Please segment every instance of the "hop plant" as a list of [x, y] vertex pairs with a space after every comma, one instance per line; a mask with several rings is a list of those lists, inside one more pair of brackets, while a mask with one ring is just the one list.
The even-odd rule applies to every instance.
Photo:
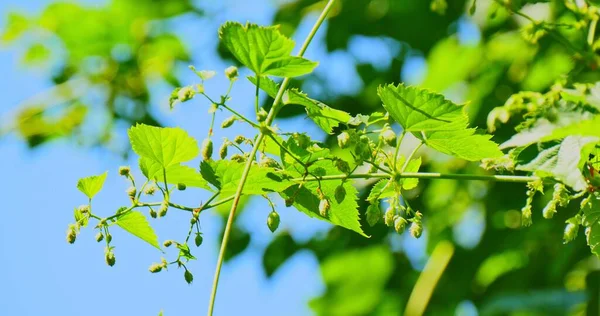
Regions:
[[162, 264], [157, 263], [154, 263], [149, 267], [149, 271], [152, 273], [157, 273], [161, 271], [163, 267]]
[[185, 281], [189, 284], [191, 284], [193, 281], [193, 276], [191, 272], [189, 270], [185, 269], [184, 276]]
[[100, 241], [104, 240], [104, 236], [102, 232], [98, 232], [95, 237], [95, 240], [98, 242], [102, 242]]
[[335, 164], [336, 164], [336, 168], [341, 172], [346, 174], [351, 172], [350, 164], [342, 159], [336, 159]]
[[167, 216], [166, 215], [168, 211], [168, 208], [169, 206], [167, 201], [163, 201], [161, 204], [158, 214], [161, 217]]
[[234, 66], [231, 66], [225, 69], [225, 73], [226, 77], [230, 80], [234, 80], [237, 79], [238, 75], [238, 68]]
[[219, 151], [219, 155], [220, 159], [224, 159], [227, 157], [228, 151], [229, 142], [227, 141], [226, 141], [220, 146]]
[[237, 135], [234, 139], [234, 142], [239, 145], [241, 145], [246, 139], [245, 137], [241, 135]]
[[67, 241], [71, 244], [74, 244], [76, 240], [77, 234], [76, 228], [75, 225], [72, 224], [68, 226], [67, 233], [67, 238], [66, 236]]
[[173, 244], [173, 241], [171, 240], [166, 240], [163, 242], [163, 246], [168, 248], [169, 247]]
[[185, 183], [177, 183], [177, 188], [179, 191], [183, 191], [186, 190], [187, 187]]
[[237, 119], [236, 116], [230, 116], [222, 122], [221, 127], [224, 129], [232, 126]]
[[381, 132], [380, 136], [382, 140], [383, 140], [385, 144], [392, 147], [396, 147], [397, 139], [395, 132], [390, 128], [388, 127]]
[[195, 237], [194, 241], [196, 246], [198, 247], [203, 243], [203, 239], [202, 234], [197, 232], [195, 236]]
[[271, 232], [275, 232], [277, 229], [280, 223], [280, 217], [278, 213], [274, 211], [271, 211], [268, 216], [267, 221], [267, 225], [269, 229]]
[[337, 136], [338, 146], [343, 149], [348, 148], [350, 144], [350, 136], [348, 132], [343, 132]]
[[417, 238], [417, 239], [421, 237], [423, 230], [422, 224], [420, 222], [416, 221], [414, 221], [411, 225], [409, 230], [411, 235], [415, 238]]
[[132, 186], [128, 188], [126, 192], [130, 199], [135, 199], [137, 192], [136, 188]]
[[146, 195], [150, 195], [150, 196], [154, 195], [154, 194], [156, 191], [156, 187], [153, 185], [150, 186], [146, 188], [145, 188], [144, 192]]
[[330, 208], [330, 203], [328, 199], [326, 198], [324, 198], [320, 200], [319, 207], [319, 213], [322, 217], [326, 217], [328, 216], [328, 212]]
[[375, 204], [370, 204], [367, 209], [366, 214], [367, 221], [370, 226], [373, 226], [379, 222], [383, 216], [381, 210], [379, 206]]
[[108, 265], [112, 267], [116, 263], [116, 259], [114, 253], [111, 249], [107, 247], [105, 250], [105, 260], [107, 264]]
[[260, 108], [256, 115], [256, 118], [258, 122], [264, 122], [266, 119], [268, 115], [268, 113], [262, 108]]
[[[405, 230], [406, 226], [408, 222], [407, 220], [400, 216], [399, 216], [395, 219], [394, 223], [394, 227], [395, 231], [399, 234], [402, 234]], [[421, 233], [419, 231], [419, 237]], [[422, 232], [422, 227], [421, 230]]]
[[130, 167], [128, 166], [123, 166], [119, 167], [119, 175], [126, 177], [128, 177], [130, 174]]
[[386, 226], [391, 227], [394, 225], [394, 217], [396, 214], [396, 209], [392, 206], [391, 206], [387, 208], [384, 214], [384, 222]]
[[213, 151], [213, 143], [211, 139], [210, 138], [206, 138], [203, 142], [201, 151], [203, 160], [207, 161], [211, 159]]
[[260, 161], [260, 163], [259, 163], [261, 167], [271, 168], [280, 169], [281, 167], [277, 161], [272, 158], [264, 156]]
[[185, 102], [193, 98], [195, 94], [195, 90], [190, 86], [180, 88], [177, 94], [178, 101], [181, 102]]

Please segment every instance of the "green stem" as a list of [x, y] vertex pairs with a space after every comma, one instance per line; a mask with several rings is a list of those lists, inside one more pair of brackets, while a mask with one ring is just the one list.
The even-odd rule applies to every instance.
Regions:
[[261, 76], [256, 75], [256, 81], [255, 98], [255, 110], [258, 115], [259, 109], [259, 104], [260, 80]]
[[[235, 215], [243, 190], [246, 181], [257, 152], [261, 144], [265, 137], [265, 135], [262, 131], [258, 136], [253, 146], [250, 156], [247, 161], [235, 194], [226, 225], [220, 249], [215, 273], [209, 302], [208, 315], [212, 316], [219, 282], [220, 273], [228, 243]], [[310, 32], [303, 44], [297, 56], [302, 57], [316, 33], [334, 4], [336, 0], [329, 0]], [[282, 83], [267, 117], [265, 124], [267, 127], [271, 125], [279, 110], [281, 101], [284, 93], [290, 81], [290, 78], [285, 78]]]
[[597, 25], [598, 19], [594, 18], [590, 23], [589, 30], [587, 38], [587, 42], [590, 47], [590, 49], [593, 45], [594, 40], [595, 36], [595, 30]]
[[260, 127], [255, 123], [248, 119], [244, 116], [240, 114], [228, 106], [224, 103], [217, 104], [223, 107], [247, 123], [256, 128]]
[[400, 136], [397, 141], [395, 151], [394, 153], [393, 160], [391, 163], [393, 167], [393, 171], [397, 170], [396, 167], [396, 163], [398, 159], [399, 150], [403, 140], [406, 134], [406, 132], [407, 131], [403, 130]]
[[420, 141], [419, 143], [413, 150], [406, 159], [406, 160], [400, 172], [403, 173], [406, 169], [409, 163], [412, 159], [416, 153], [420, 148], [423, 144], [423, 141]]

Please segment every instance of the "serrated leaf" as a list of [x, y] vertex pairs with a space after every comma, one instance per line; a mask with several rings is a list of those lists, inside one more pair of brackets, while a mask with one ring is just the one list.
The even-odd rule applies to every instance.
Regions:
[[579, 166], [581, 158], [582, 151], [586, 145], [596, 142], [600, 139], [596, 137], [568, 136], [561, 143], [545, 149], [540, 152], [533, 160], [525, 164], [518, 165], [516, 168], [517, 170], [546, 173], [566, 184], [576, 191], [581, 191], [586, 189], [587, 185]]
[[310, 98], [305, 94], [295, 89], [291, 89], [284, 92], [283, 99], [284, 104], [295, 104], [304, 106], [309, 117], [328, 134], [332, 134], [334, 128], [340, 124], [348, 124], [352, 118], [350, 114], [344, 111], [335, 109], [332, 108], [319, 101]]
[[374, 203], [376, 201], [380, 199], [388, 198], [396, 195], [393, 183], [390, 183], [390, 179], [382, 179], [375, 184], [371, 190], [367, 199], [370, 203]]
[[190, 260], [195, 260], [196, 258], [191, 253], [189, 246], [186, 244], [179, 244], [179, 243], [175, 246], [180, 250], [179, 255], [179, 256], [185, 258], [189, 261]]
[[[218, 161], [204, 161], [201, 165], [201, 172], [205, 179], [219, 189], [222, 195], [232, 194], [236, 192], [240, 180], [246, 163], [240, 163], [233, 161], [220, 160]], [[252, 165], [249, 173], [242, 193], [247, 195], [252, 194], [260, 195], [274, 191], [278, 192], [283, 190], [293, 184], [282, 171], [266, 167], [261, 167], [257, 165]]]
[[[421, 165], [421, 157], [417, 158], [409, 161], [404, 171], [405, 172], [414, 173], [418, 172]], [[403, 178], [405, 179], [401, 179], [401, 184], [403, 189], [405, 190], [409, 190], [415, 188], [418, 184], [418, 178]]]
[[[357, 199], [358, 192], [352, 184], [352, 180], [329, 180], [320, 182], [320, 188], [324, 196], [329, 200], [330, 206], [326, 217], [321, 216], [319, 212], [320, 197], [317, 191], [319, 187], [319, 181], [314, 181], [306, 182], [301, 185], [294, 185], [279, 194], [284, 198], [289, 198], [294, 197], [294, 207], [309, 216], [324, 220], [336, 225], [352, 230], [368, 238], [360, 226]], [[310, 170], [311, 174], [316, 169], [320, 169], [323, 175], [339, 175], [340, 173], [330, 161], [320, 161], [313, 164]], [[339, 200], [335, 198], [336, 188], [342, 185], [346, 193], [344, 200]], [[293, 176], [302, 176], [298, 173]]]
[[257, 80], [257, 77], [253, 76], [247, 76], [248, 80], [254, 85], [256, 86], [258, 82], [259, 84], [259, 88], [265, 92], [272, 98], [274, 99], [276, 96], [279, 89], [280, 85], [270, 78], [268, 77], [261, 77], [259, 83]]
[[584, 216], [583, 217], [582, 222], [584, 226], [589, 227], [589, 235], [586, 236], [589, 247], [590, 245], [591, 252], [600, 258], [600, 201], [597, 197], [593, 197], [587, 205], [583, 209]]
[[236, 58], [240, 62], [253, 71], [259, 76], [270, 75], [282, 77], [294, 77], [304, 75], [310, 73], [319, 64], [301, 57], [290, 56], [294, 47], [294, 42], [280, 33], [278, 26], [263, 27], [248, 22], [245, 26], [236, 22], [226, 22], [219, 30], [219, 36], [222, 42], [227, 48]]
[[290, 153], [305, 164], [310, 163], [325, 157], [330, 156], [330, 150], [319, 143], [311, 140], [306, 134], [296, 134], [289, 137], [283, 144], [286, 150], [280, 148], [280, 155], [286, 168], [294, 168], [297, 170], [304, 170], [304, 167], [299, 164], [289, 153]]
[[151, 126], [143, 124], [138, 124], [129, 129], [128, 133], [133, 150], [140, 156], [156, 163], [165, 168], [187, 161], [194, 159], [199, 153], [199, 149], [196, 140], [190, 136], [182, 128], [164, 128]]
[[156, 248], [161, 250], [158, 242], [158, 238], [156, 234], [144, 215], [140, 212], [136, 211], [130, 211], [118, 217], [116, 223], [117, 225], [133, 235], [145, 241]]
[[358, 126], [356, 125], [364, 124], [368, 126], [387, 120], [386, 115], [380, 112], [374, 112], [369, 115], [358, 114], [354, 117], [351, 118], [348, 122], [349, 125], [353, 125]]
[[390, 85], [379, 87], [378, 92], [385, 108], [394, 120], [401, 124], [404, 129], [411, 132], [428, 146], [441, 152], [468, 160], [474, 161], [502, 156], [502, 152], [498, 149], [498, 145], [490, 140], [491, 135], [476, 135], [474, 128], [468, 128], [468, 119], [463, 106], [457, 105], [440, 95], [424, 89], [399, 84], [398, 86]]
[[107, 172], [99, 175], [82, 178], [77, 182], [77, 188], [83, 193], [91, 200], [102, 188], [104, 184], [107, 174]]
[[[174, 184], [182, 183], [189, 187], [204, 188], [202, 189], [211, 190], [207, 182], [198, 171], [193, 168], [180, 164], [177, 164], [166, 167], [167, 183]], [[158, 163], [149, 159], [141, 157], [139, 162], [140, 168], [145, 176], [150, 180], [154, 180], [158, 183], [164, 183], [163, 167]]]

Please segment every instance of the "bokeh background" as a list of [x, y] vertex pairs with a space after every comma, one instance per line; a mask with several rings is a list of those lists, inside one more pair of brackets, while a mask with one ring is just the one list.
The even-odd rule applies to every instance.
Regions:
[[[166, 316], [205, 312], [207, 305], [226, 208], [201, 215], [204, 244], [192, 253], [199, 259], [189, 266], [194, 275], [194, 284], [185, 284], [182, 269], [152, 274], [146, 269], [163, 255], [131, 235], [113, 230], [117, 264], [111, 268], [104, 263], [103, 247], [94, 241], [92, 230], [83, 230], [74, 246], [65, 242], [65, 230], [73, 218], [73, 208], [87, 201], [74, 185], [80, 177], [110, 171], [104, 188], [94, 200], [93, 208], [108, 215], [129, 202], [125, 193], [128, 183], [117, 175], [119, 165], [138, 165], [128, 146], [126, 129], [136, 122], [182, 127], [199, 140], [207, 136], [209, 103], [197, 99], [170, 110], [167, 101], [174, 87], [196, 83], [198, 79], [186, 66], [218, 71], [205, 88], [214, 97], [224, 93], [229, 83], [222, 70], [236, 62], [218, 45], [217, 29], [226, 20], [264, 24], [280, 23], [282, 31], [301, 43], [325, 2], [312, 0], [140, 1], [129, 0], [25, 1], [0, 1], [0, 96], [0, 194], [2, 202], [0, 226], [0, 315], [156, 315], [162, 309]], [[433, 315], [549, 315], [580, 314], [598, 301], [598, 259], [591, 256], [582, 236], [568, 245], [562, 245], [563, 223], [576, 209], [567, 209], [551, 221], [544, 221], [538, 211], [533, 228], [521, 229], [518, 211], [526, 199], [523, 186], [442, 180], [423, 182], [407, 195], [425, 215], [425, 233], [420, 240], [393, 232], [383, 225], [365, 230], [371, 239], [308, 218], [277, 201], [282, 224], [275, 235], [264, 224], [270, 207], [262, 200], [247, 200], [237, 222], [230, 257], [223, 269], [216, 307], [217, 315], [399, 315], [433, 249], [444, 239], [454, 244], [450, 263], [435, 289], [426, 313]], [[356, 115], [381, 109], [375, 88], [382, 83], [405, 81], [442, 92], [456, 102], [466, 102], [474, 125], [485, 128], [487, 113], [519, 90], [546, 91], [555, 81], [582, 64], [566, 46], [545, 37], [533, 44], [521, 34], [526, 21], [515, 17], [493, 1], [479, 1], [474, 16], [467, 15], [471, 1], [346, 0], [337, 5], [304, 56], [321, 62], [315, 73], [292, 82], [313, 97]], [[559, 2], [517, 1], [514, 6], [537, 18], [572, 23], [578, 21]], [[303, 116], [300, 108], [288, 107], [277, 124], [284, 131], [308, 132], [315, 139], [334, 142]], [[425, 169], [441, 172], [481, 172], [475, 164], [468, 164], [422, 149]], [[161, 240], [182, 238], [186, 234], [188, 218], [171, 211], [168, 220], [151, 221]], [[253, 86], [244, 78], [248, 70], [241, 69], [241, 79], [234, 86], [231, 103], [237, 110], [252, 118]], [[209, 196], [189, 189], [176, 197], [183, 204], [197, 204]], [[216, 132], [216, 139], [254, 132], [241, 123], [234, 128]], [[505, 141], [512, 133], [510, 125], [496, 132], [495, 141]], [[575, 31], [566, 30], [563, 35], [575, 43], [583, 39]], [[597, 80], [598, 73], [582, 71], [580, 75]], [[372, 183], [360, 182], [363, 196]], [[535, 201], [542, 207], [547, 196]]]

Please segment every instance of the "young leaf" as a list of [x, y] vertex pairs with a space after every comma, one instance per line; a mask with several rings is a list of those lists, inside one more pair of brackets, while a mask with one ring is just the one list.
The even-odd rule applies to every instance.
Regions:
[[306, 109], [307, 115], [320, 127], [328, 134], [332, 134], [333, 128], [337, 127], [340, 123], [344, 124], [348, 124], [352, 117], [345, 111], [334, 109], [316, 100], [310, 98], [305, 94], [296, 89], [286, 90], [283, 96], [283, 100], [284, 104], [295, 104], [304, 106]]
[[[293, 206], [300, 211], [308, 215], [354, 231], [366, 237], [367, 237], [360, 226], [358, 210], [357, 197], [358, 193], [351, 180], [341, 181], [327, 180], [329, 181], [321, 181], [320, 186], [321, 193], [329, 200], [329, 208], [326, 217], [322, 216], [319, 211], [319, 205], [321, 202], [321, 196], [317, 190], [319, 187], [319, 181], [314, 181], [306, 182], [301, 185], [294, 185], [281, 192], [281, 196], [285, 199], [293, 198], [294, 201]], [[339, 175], [340, 173], [330, 161], [321, 161], [314, 164], [309, 171], [314, 172], [317, 168], [325, 175]], [[344, 200], [338, 200], [335, 193], [339, 186], [342, 186], [346, 193]], [[302, 174], [294, 172], [296, 177]]]
[[583, 210], [584, 214], [582, 221], [584, 226], [588, 227], [589, 231], [586, 235], [587, 241], [592, 253], [593, 253], [600, 258], [600, 200], [596, 197], [592, 197], [589, 203], [585, 206]]
[[537, 172], [538, 173], [546, 173], [561, 181], [565, 184], [570, 186], [574, 191], [581, 191], [586, 189], [587, 185], [580, 169], [581, 154], [584, 147], [591, 143], [598, 142], [599, 138], [595, 137], [567, 136], [561, 143], [545, 149], [540, 152], [535, 158], [526, 164], [521, 164], [516, 167], [517, 170]]
[[160, 250], [161, 249], [158, 242], [158, 238], [156, 234], [150, 225], [146, 218], [141, 212], [135, 211], [131, 211], [126, 213], [125, 213], [117, 218], [116, 224], [128, 232], [141, 239]]
[[260, 76], [270, 75], [282, 77], [294, 77], [304, 75], [310, 73], [319, 64], [300, 57], [290, 56], [294, 47], [294, 42], [280, 33], [277, 26], [262, 27], [248, 22], [245, 26], [236, 22], [227, 22], [219, 29], [219, 37], [228, 50], [236, 57], [236, 59]]
[[[265, 92], [272, 98], [275, 98], [279, 89], [279, 84], [274, 81], [268, 77], [261, 77], [260, 81], [259, 85], [260, 84], [259, 88]], [[247, 77], [250, 82], [256, 86], [257, 82], [257, 78], [254, 76], [249, 76]]]
[[[216, 187], [224, 195], [235, 193], [243, 172], [245, 164], [232, 161], [220, 160], [218, 161], [203, 161], [201, 165], [201, 173], [205, 179]], [[242, 194], [256, 194], [261, 195], [271, 191], [281, 191], [293, 184], [283, 172], [272, 168], [265, 167], [261, 167], [257, 165], [253, 165], [250, 170]]]
[[177, 244], [177, 248], [180, 250], [179, 255], [181, 257], [185, 258], [189, 261], [190, 260], [195, 260], [196, 258], [191, 253], [189, 246], [186, 244]]
[[[404, 172], [408, 172], [413, 173], [418, 171], [421, 165], [421, 157], [418, 157], [420, 158], [410, 160], [408, 163]], [[420, 179], [414, 178], [405, 178], [400, 181], [403, 189], [406, 190], [410, 190], [414, 188], [418, 185], [418, 180]], [[401, 162], [404, 163], [404, 161]]]
[[471, 161], [502, 156], [502, 152], [498, 149], [498, 145], [490, 140], [491, 135], [475, 135], [475, 129], [468, 128], [468, 119], [463, 107], [445, 99], [442, 95], [414, 87], [399, 84], [398, 86], [390, 85], [379, 87], [378, 92], [385, 108], [394, 120], [401, 124], [404, 129], [411, 132], [428, 146], [441, 152]]
[[106, 178], [107, 172], [96, 176], [85, 177], [79, 180], [76, 187], [90, 199], [92, 199], [102, 188]]
[[193, 159], [198, 155], [199, 149], [196, 140], [190, 136], [182, 128], [163, 128], [151, 126], [143, 124], [138, 124], [129, 129], [128, 133], [133, 150], [140, 156], [157, 163], [164, 168]]
[[382, 179], [375, 184], [371, 190], [367, 199], [368, 202], [373, 203], [378, 200], [386, 198], [396, 195], [393, 184], [387, 179]]
[[[167, 183], [172, 184], [177, 184], [182, 183], [189, 187], [193, 187], [211, 190], [207, 182], [198, 171], [190, 167], [179, 164], [175, 164], [166, 168], [167, 179]], [[145, 176], [150, 180], [154, 180], [159, 183], [164, 183], [163, 167], [158, 163], [147, 158], [142, 157], [139, 162], [140, 168]]]

